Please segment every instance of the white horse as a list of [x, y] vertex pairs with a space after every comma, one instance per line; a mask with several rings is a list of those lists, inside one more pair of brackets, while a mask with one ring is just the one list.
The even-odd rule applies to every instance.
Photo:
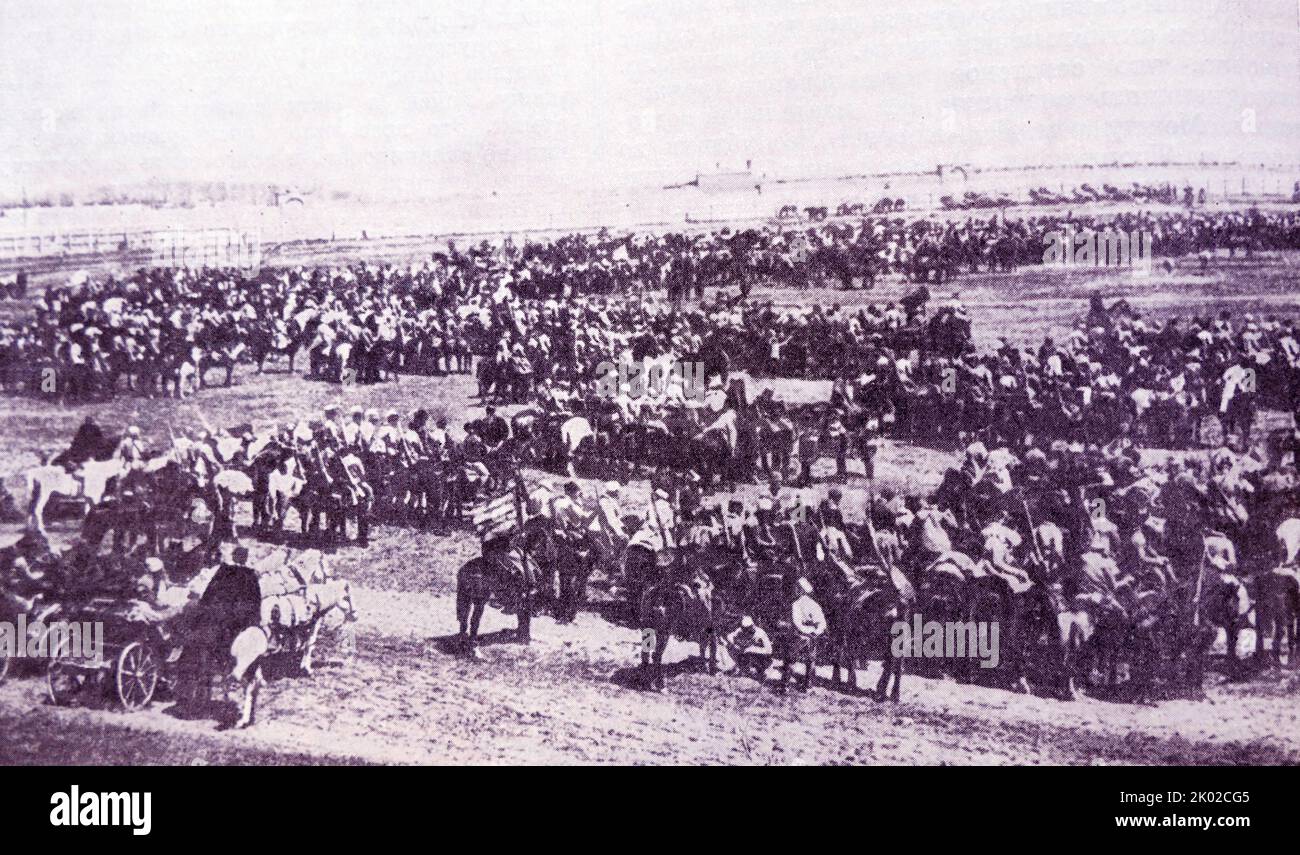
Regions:
[[263, 609], [262, 624], [244, 629], [234, 638], [230, 651], [235, 663], [230, 676], [240, 683], [242, 692], [241, 711], [234, 727], [243, 728], [252, 724], [257, 691], [266, 682], [263, 672], [263, 663], [267, 657], [283, 650], [292, 650], [301, 652], [300, 669], [309, 677], [312, 673], [312, 657], [325, 616], [336, 608], [342, 611], [346, 623], [356, 620], [350, 584], [343, 580], [307, 585], [303, 594], [293, 598], [275, 598], [301, 604], [306, 614], [286, 616], [283, 611]]
[[43, 536], [47, 535], [43, 517], [44, 511], [51, 498], [56, 495], [81, 501], [83, 516], [104, 497], [109, 481], [126, 473], [127, 465], [121, 458], [115, 457], [107, 461], [90, 460], [83, 464], [77, 475], [70, 474], [61, 466], [47, 465], [34, 468], [25, 473], [29, 498], [28, 526]]

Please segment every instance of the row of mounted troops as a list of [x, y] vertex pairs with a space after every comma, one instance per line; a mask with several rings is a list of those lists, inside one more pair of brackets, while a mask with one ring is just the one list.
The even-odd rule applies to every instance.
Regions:
[[[1197, 674], [1207, 626], [1217, 622], [1229, 632], [1228, 652], [1236, 653], [1235, 634], [1254, 619], [1261, 652], [1271, 622], [1274, 656], [1294, 640], [1294, 529], [1294, 463], [1215, 453], [1213, 468], [1142, 469], [1136, 447], [1103, 449], [1058, 445], [1026, 452], [1021, 460], [1004, 448], [990, 453], [977, 443], [968, 448], [963, 465], [951, 471], [928, 507], [889, 496], [856, 533], [834, 507], [792, 512], [770, 523], [773, 506], [754, 509], [755, 531], [701, 514], [704, 485], [690, 479], [656, 488], [656, 501], [627, 519], [609, 500], [619, 485], [607, 485], [598, 512], [584, 507], [573, 486], [553, 501], [539, 502], [526, 487], [516, 507], [526, 511], [505, 544], [524, 536], [517, 579], [528, 580], [530, 567], [554, 569], [556, 609], [570, 619], [585, 597], [586, 577], [605, 566], [651, 629], [679, 630], [710, 645], [732, 617], [758, 619], [780, 638], [809, 647], [783, 631], [783, 606], [770, 606], [810, 585], [832, 616], [840, 597], [854, 590], [872, 604], [915, 590], [927, 615], [992, 618], [1005, 627], [1059, 627], [1060, 634], [1007, 631], [1012, 652], [1033, 637], [1057, 681], [1080, 675], [1071, 662], [1106, 663], [1112, 683], [1159, 658], [1165, 668]], [[160, 517], [205, 498], [215, 510], [212, 533], [223, 538], [239, 497], [258, 495], [255, 466], [244, 472], [235, 460], [257, 461], [268, 449], [280, 455], [275, 465], [262, 464], [268, 488], [257, 506], [273, 513], [296, 502], [304, 520], [342, 521], [354, 507], [369, 508], [362, 455], [374, 471], [400, 471], [414, 444], [393, 413], [384, 423], [354, 412], [347, 430], [333, 407], [318, 426], [289, 425], [258, 448], [252, 435], [177, 440], [170, 451], [150, 457], [130, 430], [122, 443], [107, 441], [87, 424], [60, 463], [117, 466], [116, 474], [99, 474], [103, 499], [86, 518], [87, 531], [116, 517], [124, 527], [157, 525]], [[492, 472], [488, 436], [499, 453], [512, 435], [508, 422], [493, 414], [468, 432], [489, 454], [460, 469], [480, 473], [479, 485], [519, 483], [517, 475]], [[829, 627], [875, 627], [866, 636], [879, 651], [881, 615], [873, 610], [869, 622], [828, 620]], [[1088, 616], [1064, 629], [1062, 604]], [[1027, 654], [1006, 657], [1008, 669], [1040, 661]], [[1149, 658], [1142, 663], [1119, 660], [1133, 650]], [[402, 509], [411, 508], [412, 493], [400, 491]], [[109, 449], [107, 460], [95, 460], [95, 449]], [[764, 562], [776, 562], [780, 572], [762, 571]], [[481, 583], [480, 591], [515, 583]], [[717, 560], [716, 550], [730, 550], [731, 559]], [[918, 542], [931, 561], [916, 559]], [[529, 516], [532, 504], [550, 511]], [[833, 588], [840, 575], [849, 587]]]
[[497, 479], [509, 426], [493, 412], [471, 424], [463, 441], [449, 436], [445, 421], [418, 410], [405, 424], [395, 410], [381, 419], [378, 412], [329, 406], [320, 419], [299, 421], [256, 433], [248, 425], [221, 432], [196, 431], [192, 437], [173, 437], [165, 449], [148, 450], [134, 425], [120, 438], [107, 436], [89, 419], [79, 429], [69, 449], [27, 473], [29, 527], [44, 535], [47, 507], [74, 504], [83, 516], [83, 531], [99, 540], [111, 532], [120, 549], [128, 549], [144, 539], [157, 550], [172, 533], [196, 533], [214, 542], [238, 537], [236, 521], [240, 505], [249, 505], [254, 530], [263, 536], [280, 536], [289, 508], [297, 512], [304, 538], [346, 540], [350, 521], [360, 542], [366, 542], [373, 520], [419, 525], [460, 519], [466, 506]]
[[[610, 322], [599, 318], [606, 295], [640, 300], [677, 281], [670, 273], [678, 269], [710, 269], [710, 285], [739, 286], [744, 299], [754, 280], [840, 278], [851, 284], [872, 268], [879, 244], [903, 245], [928, 280], [965, 263], [957, 245], [1014, 246], [1040, 256], [1045, 236], [1067, 226], [1091, 230], [1150, 231], [1175, 254], [1219, 244], [1223, 234], [1233, 235], [1227, 245], [1279, 249], [1298, 246], [1300, 228], [1295, 215], [1253, 212], [1217, 215], [1165, 214], [1075, 219], [1047, 218], [940, 224], [928, 220], [831, 224], [807, 231], [724, 230], [708, 235], [571, 236], [552, 241], [457, 249], [453, 244], [421, 266], [264, 270], [252, 276], [229, 270], [141, 271], [129, 278], [48, 289], [35, 317], [0, 325], [0, 371], [10, 386], [36, 384], [32, 366], [58, 370], [60, 396], [113, 395], [124, 385], [146, 394], [196, 390], [212, 368], [225, 370], [228, 383], [237, 363], [262, 365], [273, 356], [309, 352], [311, 376], [372, 382], [399, 373], [467, 371], [471, 352], [490, 360], [504, 337], [512, 360], [521, 345], [534, 376], [555, 356], [560, 362], [571, 358], [558, 335]], [[704, 337], [726, 332], [735, 356], [794, 372], [838, 377], [839, 356], [852, 337], [843, 312], [831, 326], [832, 341], [818, 324], [766, 323], [757, 303], [748, 323], [726, 331], [708, 323], [695, 330]], [[568, 310], [555, 331], [544, 330], [518, 318], [552, 302]], [[887, 317], [862, 318], [863, 332], [892, 328]], [[764, 351], [769, 343], [788, 352], [772, 360]], [[596, 300], [597, 312], [584, 312], [583, 302]], [[792, 256], [794, 243], [815, 248]]]
[[[181, 455], [199, 483], [208, 484], [222, 469], [227, 480], [242, 471], [251, 487], [236, 484], [212, 495], [224, 531], [235, 502], [251, 501], [255, 526], [266, 531], [281, 528], [288, 507], [297, 506], [306, 535], [324, 525], [335, 537], [343, 534], [345, 520], [352, 517], [363, 536], [375, 511], [385, 521], [426, 522], [461, 518], [464, 505], [518, 463], [543, 466], [553, 471], [629, 479], [641, 473], [679, 473], [707, 490], [757, 480], [808, 485], [813, 462], [823, 455], [836, 459], [836, 476], [846, 475], [851, 457], [859, 458], [869, 479], [880, 422], [871, 409], [837, 390], [828, 404], [789, 406], [766, 393], [748, 402], [743, 381], [736, 379], [729, 390], [718, 389], [716, 377], [703, 401], [646, 403], [630, 415], [619, 402], [575, 393], [547, 398], [548, 406], [524, 409], [506, 421], [490, 405], [484, 418], [469, 422], [463, 442], [451, 441], [444, 421], [434, 422], [421, 410], [403, 425], [401, 414], [329, 408], [317, 422], [295, 422], [256, 436], [247, 427], [215, 436], [202, 433], [169, 453]], [[95, 502], [105, 494], [114, 456], [128, 477], [116, 483], [120, 488], [146, 476], [156, 481], [174, 477], [174, 465], [149, 473], [139, 466], [140, 449], [130, 452], [95, 440], [97, 460], [83, 473], [78, 468], [90, 458], [63, 455], [63, 465], [29, 485], [34, 526], [41, 527], [44, 504], [53, 495], [83, 495]], [[130, 509], [137, 490], [112, 490], [96, 518], [110, 519], [112, 507]], [[1288, 453], [1287, 437], [1269, 437], [1268, 454], [1277, 462]], [[1100, 445], [1059, 439], [1053, 447], [1095, 449]], [[1023, 454], [1045, 449], [1013, 441], [1006, 443]], [[169, 514], [184, 504], [159, 503]], [[184, 496], [196, 490], [167, 486]]]
[[749, 638], [758, 651], [757, 632], [770, 639], [787, 678], [794, 662], [803, 662], [805, 679], [818, 662], [834, 665], [834, 680], [869, 657], [885, 662], [877, 692], [883, 696], [912, 653], [897, 648], [897, 625], [1000, 626], [996, 668], [980, 670], [968, 656], [919, 662], [916, 669], [1072, 698], [1085, 688], [1107, 696], [1139, 699], [1163, 692], [1200, 694], [1209, 651], [1220, 640], [1229, 676], [1247, 673], [1238, 655], [1241, 633], [1254, 632], [1255, 667], [1282, 660], [1295, 667], [1300, 615], [1300, 509], [1294, 463], [1270, 464], [1223, 450], [1203, 469], [1197, 462], [1141, 468], [1134, 453], [1033, 452], [1025, 459], [974, 444], [932, 497], [904, 499], [887, 490], [868, 498], [861, 523], [847, 522], [839, 489], [815, 507], [765, 496], [751, 506], [736, 496], [710, 506], [692, 483], [659, 481], [648, 502], [630, 507], [618, 482], [607, 482], [593, 502], [572, 482], [559, 492], [525, 478], [478, 509], [474, 519], [484, 542], [483, 555], [461, 568], [457, 608], [464, 644], [473, 651], [484, 607], [492, 601], [519, 615], [519, 636], [528, 639], [533, 612], [548, 606], [561, 621], [574, 618], [593, 573], [605, 576], [627, 606], [622, 619], [646, 631], [645, 659], [650, 684], [663, 686], [662, 652], [670, 635], [699, 643], [703, 664], [712, 671], [719, 639]]
[[307, 353], [310, 378], [368, 383], [390, 378], [396, 373], [468, 373], [472, 347], [486, 348], [468, 313], [455, 313], [459, 300], [440, 300], [437, 288], [427, 283], [427, 269], [407, 275], [402, 282], [359, 269], [269, 272], [251, 277], [232, 270], [142, 270], [130, 277], [91, 283], [88, 279], [47, 289], [33, 317], [0, 325], [0, 380], [7, 389], [50, 394], [40, 383], [45, 368], [56, 372], [59, 399], [110, 398], [122, 392], [187, 397], [207, 385], [210, 371], [221, 370], [229, 386], [238, 364], [253, 365], [260, 373], [270, 359], [284, 357], [292, 374], [298, 353]]

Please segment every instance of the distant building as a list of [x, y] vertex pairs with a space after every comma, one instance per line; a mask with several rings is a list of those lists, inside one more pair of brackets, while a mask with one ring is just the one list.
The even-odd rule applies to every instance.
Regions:
[[699, 189], [706, 192], [722, 192], [753, 191], [759, 188], [760, 182], [750, 170], [731, 172], [718, 172], [707, 174], [697, 174], [694, 182]]

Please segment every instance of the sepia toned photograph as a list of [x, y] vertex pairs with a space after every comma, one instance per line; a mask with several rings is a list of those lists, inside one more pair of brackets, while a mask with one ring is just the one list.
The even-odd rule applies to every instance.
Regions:
[[[0, 1], [0, 764], [31, 766], [406, 765], [429, 766], [1274, 766], [1300, 763], [1300, 4], [1295, 0], [474, 0]], [[1250, 827], [1249, 791], [1179, 794], [1164, 785], [1111, 794], [1100, 824], [1124, 826], [1151, 807], [1173, 827]], [[123, 825], [147, 836], [164, 787], [122, 801], [69, 776], [35, 821], [51, 826]]]

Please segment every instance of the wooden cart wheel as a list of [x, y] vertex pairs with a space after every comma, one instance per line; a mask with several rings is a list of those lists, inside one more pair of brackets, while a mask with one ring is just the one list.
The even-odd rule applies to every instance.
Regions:
[[77, 664], [76, 657], [70, 656], [70, 639], [66, 638], [61, 639], [52, 655], [47, 670], [47, 687], [50, 700], [56, 705], [64, 706], [69, 705], [80, 697], [91, 679], [91, 672]]
[[132, 642], [124, 647], [118, 659], [115, 674], [118, 698], [127, 711], [136, 711], [148, 706], [153, 697], [159, 680], [160, 660], [150, 644], [146, 642]]

